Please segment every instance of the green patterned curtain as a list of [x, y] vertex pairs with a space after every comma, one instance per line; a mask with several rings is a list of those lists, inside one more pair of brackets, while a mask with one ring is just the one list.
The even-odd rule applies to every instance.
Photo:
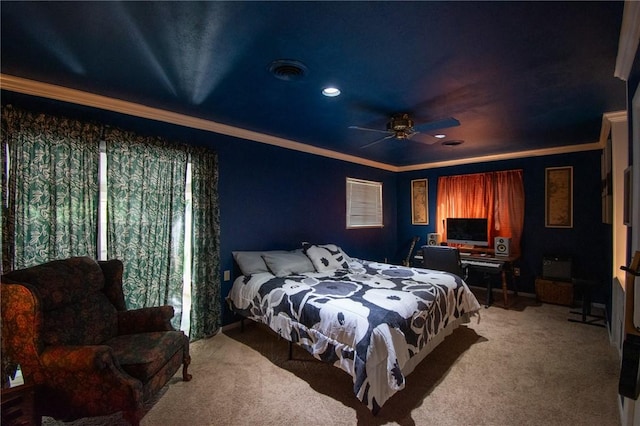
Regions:
[[27, 267], [54, 259], [76, 256], [96, 256], [98, 181], [99, 140], [101, 128], [93, 124], [41, 114], [35, 114], [7, 106], [2, 108], [2, 141], [8, 145], [10, 166], [8, 191], [3, 190], [8, 206], [3, 218], [3, 258], [5, 271]]
[[[2, 266], [4, 272], [45, 262], [52, 259], [83, 255], [97, 257], [99, 143], [105, 140], [107, 163], [107, 258], [119, 258], [125, 265], [123, 278], [127, 305], [130, 309], [169, 304], [176, 309], [173, 326], [180, 329], [183, 307], [190, 303], [190, 338], [195, 339], [212, 335], [218, 330], [221, 317], [220, 284], [218, 181], [218, 164], [215, 152], [202, 148], [173, 144], [159, 138], [144, 137], [131, 132], [42, 114], [34, 114], [8, 106], [2, 108], [2, 146], [9, 146], [9, 156], [2, 150], [2, 164], [8, 161], [11, 167], [8, 176], [2, 171]], [[183, 289], [187, 163], [192, 163], [192, 209], [191, 286]]]
[[193, 213], [192, 252], [192, 280], [191, 291], [192, 303], [190, 337], [194, 339], [210, 336], [216, 332], [220, 325], [221, 314], [220, 297], [220, 262], [219, 245], [220, 231], [218, 197], [218, 171], [217, 156], [214, 152], [204, 149], [192, 148], [191, 154], [192, 172]]
[[107, 252], [109, 258], [119, 258], [126, 265], [123, 275], [127, 307], [131, 309], [169, 304], [175, 307], [174, 326], [180, 328], [182, 301], [184, 254], [184, 232], [185, 182], [187, 162], [186, 147], [171, 144], [158, 138], [150, 138], [117, 129], [106, 129], [105, 134], [107, 161]]

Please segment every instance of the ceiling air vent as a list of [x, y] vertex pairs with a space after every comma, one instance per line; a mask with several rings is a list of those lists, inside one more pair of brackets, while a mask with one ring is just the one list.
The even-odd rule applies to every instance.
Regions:
[[443, 141], [442, 144], [444, 146], [457, 146], [462, 144], [465, 142], [462, 140], [445, 140], [447, 141]]
[[289, 81], [299, 80], [303, 78], [307, 73], [307, 69], [305, 65], [298, 61], [292, 60], [276, 60], [269, 65], [269, 71], [277, 78], [282, 80]]

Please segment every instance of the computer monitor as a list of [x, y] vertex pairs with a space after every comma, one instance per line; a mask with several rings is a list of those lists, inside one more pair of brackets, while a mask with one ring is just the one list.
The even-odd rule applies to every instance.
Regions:
[[451, 243], [467, 245], [487, 247], [489, 246], [488, 224], [488, 218], [446, 218], [446, 237], [447, 243]]

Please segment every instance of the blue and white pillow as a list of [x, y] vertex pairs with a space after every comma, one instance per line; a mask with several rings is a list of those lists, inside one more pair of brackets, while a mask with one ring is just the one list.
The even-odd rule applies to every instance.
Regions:
[[339, 269], [348, 269], [351, 260], [347, 254], [343, 252], [339, 246], [332, 244], [319, 245], [309, 244], [303, 244], [303, 251], [308, 256], [316, 270], [319, 272], [329, 271]]

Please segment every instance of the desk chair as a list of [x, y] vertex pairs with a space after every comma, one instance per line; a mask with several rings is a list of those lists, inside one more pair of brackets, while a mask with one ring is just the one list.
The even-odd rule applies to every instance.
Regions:
[[463, 279], [467, 279], [467, 270], [462, 265], [458, 248], [447, 246], [441, 246], [423, 245], [421, 248], [423, 259], [422, 267], [428, 269], [443, 271], [455, 274]]

